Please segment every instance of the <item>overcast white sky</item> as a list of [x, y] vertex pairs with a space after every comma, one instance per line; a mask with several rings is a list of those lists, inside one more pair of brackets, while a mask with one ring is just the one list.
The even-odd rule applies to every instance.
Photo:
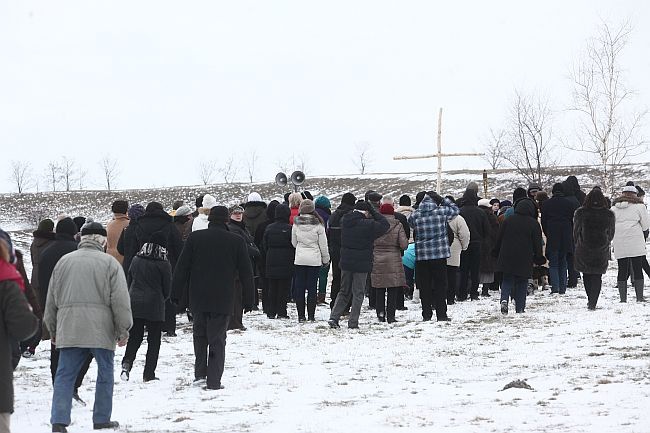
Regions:
[[[478, 151], [489, 127], [501, 125], [514, 88], [548, 94], [560, 118], [570, 99], [569, 67], [602, 18], [614, 23], [630, 18], [636, 27], [624, 58], [629, 85], [638, 91], [637, 104], [647, 106], [650, 95], [650, 1], [481, 1], [449, 2], [419, 1], [208, 1], [204, 2], [122, 1], [0, 1], [0, 140], [2, 147], [0, 191], [14, 190], [7, 176], [10, 159], [29, 160], [41, 178], [47, 162], [65, 155], [76, 159], [90, 171], [90, 186], [101, 187], [98, 161], [105, 153], [119, 159], [119, 188], [198, 184], [196, 168], [200, 159], [221, 159], [233, 153], [241, 160], [254, 148], [261, 156], [256, 180], [272, 179], [278, 168], [277, 159], [303, 154], [308, 158], [307, 175], [356, 172], [351, 160], [355, 143], [369, 142], [373, 150], [372, 171], [434, 170], [434, 161], [391, 161], [396, 154], [432, 152], [435, 142], [437, 107], [444, 107], [443, 140], [446, 151]], [[446, 168], [484, 168], [482, 160], [464, 158], [447, 162]]]

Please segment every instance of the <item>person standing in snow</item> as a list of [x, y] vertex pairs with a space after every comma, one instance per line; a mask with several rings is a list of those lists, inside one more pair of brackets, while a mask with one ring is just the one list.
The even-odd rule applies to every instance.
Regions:
[[[466, 222], [461, 215], [457, 216], [449, 220], [448, 225], [454, 236], [452, 244], [450, 248], [450, 255], [446, 262], [447, 278], [447, 305], [451, 305], [455, 304], [455, 299], [457, 294], [458, 280], [458, 271], [460, 264], [461, 253], [468, 248], [470, 240], [470, 232]], [[453, 203], [454, 201], [452, 196], [445, 197]]]
[[40, 258], [42, 253], [46, 248], [55, 238], [54, 227], [54, 222], [50, 219], [45, 219], [40, 221], [37, 230], [33, 232], [34, 239], [30, 247], [30, 254], [32, 266], [31, 278], [30, 280], [33, 288], [39, 297], [41, 289], [39, 282]]
[[610, 246], [614, 237], [616, 221], [613, 212], [608, 209], [607, 202], [601, 190], [593, 189], [585, 198], [584, 205], [577, 210], [574, 215], [573, 234], [575, 245], [575, 262], [576, 270], [584, 274], [583, 281], [588, 300], [588, 310], [595, 310], [601, 289], [602, 281], [602, 274], [606, 274], [610, 253]]
[[372, 269], [372, 258], [374, 241], [388, 230], [389, 224], [385, 217], [375, 210], [372, 205], [364, 201], [360, 201], [354, 205], [354, 211], [345, 214], [341, 220], [341, 254], [340, 258], [341, 278], [341, 290], [338, 295], [328, 323], [331, 328], [339, 328], [339, 319], [348, 306], [351, 299], [351, 307], [347, 325], [351, 329], [358, 329], [358, 322], [368, 276]]
[[137, 220], [145, 214], [145, 208], [140, 204], [133, 204], [129, 209], [127, 213], [129, 220], [129, 224], [123, 231], [118, 242], [117, 247], [118, 253], [124, 257], [122, 264], [125, 275], [127, 274], [132, 259], [137, 253], [137, 239], [136, 234]]
[[398, 305], [398, 297], [402, 296], [403, 305], [403, 288], [406, 284], [405, 274], [403, 268], [401, 256], [403, 251], [408, 247], [408, 238], [401, 224], [394, 216], [394, 208], [392, 204], [385, 203], [380, 206], [380, 213], [385, 217], [389, 224], [389, 229], [380, 237], [374, 241], [371, 277], [371, 286], [376, 292], [376, 311], [379, 322], [395, 323], [395, 312]]
[[[326, 229], [326, 233], [329, 247], [329, 236], [328, 223], [332, 213], [331, 210], [331, 203], [328, 197], [322, 195], [317, 197], [314, 203], [315, 205], [316, 213], [320, 216], [324, 223]], [[319, 272], [318, 284], [317, 305], [326, 304], [325, 300], [330, 266], [329, 262], [328, 264], [322, 266]]]
[[199, 230], [207, 229], [209, 224], [208, 217], [211, 209], [217, 205], [216, 199], [210, 194], [205, 194], [202, 198], [201, 206], [197, 210], [197, 216], [194, 217], [192, 225], [192, 232]]
[[489, 290], [495, 282], [495, 270], [496, 260], [492, 254], [498, 233], [499, 227], [498, 221], [488, 199], [481, 199], [478, 203], [478, 208], [482, 210], [487, 216], [489, 229], [485, 234], [482, 240], [481, 247], [479, 274], [479, 281], [482, 286], [481, 296], [490, 297]]
[[261, 250], [265, 258], [265, 271], [268, 287], [266, 303], [266, 316], [271, 319], [280, 318], [288, 318], [287, 309], [287, 300], [290, 290], [294, 271], [295, 249], [292, 243], [292, 227], [289, 223], [290, 211], [289, 207], [279, 203], [274, 207], [275, 211], [274, 222], [266, 227], [261, 244]]
[[295, 248], [294, 271], [294, 294], [299, 322], [305, 322], [305, 292], [307, 292], [307, 315], [309, 321], [314, 322], [317, 298], [316, 294], [319, 272], [322, 266], [329, 264], [330, 259], [326, 234], [323, 219], [316, 213], [314, 202], [306, 198], [300, 204], [299, 215], [295, 217], [292, 229], [292, 244]]
[[[253, 273], [247, 245], [241, 236], [230, 232], [227, 223], [229, 219], [228, 209], [223, 206], [214, 206], [210, 212], [208, 229], [195, 231], [188, 237], [174, 272], [172, 286], [173, 297], [176, 301], [189, 298], [190, 308], [194, 315], [193, 334], [195, 361], [195, 381], [206, 381], [206, 389], [217, 390], [222, 388], [221, 382], [224, 369], [227, 331], [230, 322], [237, 296], [244, 296], [244, 309], [251, 310], [253, 301]], [[240, 281], [243, 291], [235, 290], [235, 278]], [[188, 295], [184, 294], [187, 289]]]
[[[268, 205], [262, 199], [259, 193], [253, 192], [249, 194], [246, 202], [243, 206], [244, 210], [243, 215], [243, 223], [250, 236], [250, 238], [254, 240], [255, 234], [258, 227], [267, 220], [266, 210]], [[264, 279], [260, 277], [255, 280], [256, 284], [255, 297], [255, 306], [258, 306], [259, 302], [259, 291], [265, 292], [264, 283]], [[255, 268], [254, 271], [257, 276], [262, 276], [261, 263], [258, 256], [258, 258], [254, 263]], [[256, 243], [257, 248], [259, 248]]]
[[478, 208], [478, 198], [476, 192], [472, 189], [467, 189], [459, 202], [463, 203], [460, 207], [460, 214], [465, 219], [470, 231], [470, 243], [467, 249], [461, 253], [460, 276], [460, 286], [458, 290], [458, 301], [463, 301], [467, 300], [468, 290], [469, 285], [469, 294], [471, 300], [479, 300], [479, 295], [478, 290], [480, 278], [481, 249], [484, 238], [488, 236], [491, 230], [488, 219], [485, 212]]
[[537, 220], [537, 209], [532, 199], [524, 198], [518, 200], [514, 207], [515, 211], [513, 215], [504, 220], [500, 227], [494, 253], [498, 257], [496, 269], [502, 273], [501, 294], [501, 314], [508, 314], [508, 306], [511, 295], [514, 295], [516, 312], [521, 313], [525, 312], [528, 280], [532, 272], [533, 264], [542, 265], [546, 260], [542, 253], [542, 234], [540, 226]]
[[107, 241], [106, 252], [117, 259], [120, 264], [123, 264], [124, 256], [117, 251], [117, 246], [122, 233], [129, 224], [129, 219], [127, 214], [128, 210], [128, 201], [122, 200], [117, 200], [112, 203], [113, 220], [109, 221], [106, 228], [107, 232]]
[[51, 418], [52, 432], [66, 432], [69, 426], [74, 383], [85, 360], [91, 352], [97, 362], [98, 370], [93, 418], [94, 429], [116, 429], [120, 423], [111, 420], [114, 377], [114, 355], [116, 342], [122, 348], [127, 342], [132, 319], [127, 283], [122, 268], [115, 258], [105, 253], [106, 231], [100, 223], [88, 222], [82, 227], [79, 249], [61, 258], [55, 267], [50, 280], [44, 320], [54, 343], [60, 351], [59, 363], [54, 383]]
[[0, 368], [0, 418], [0, 433], [10, 433], [10, 417], [14, 410], [13, 370], [10, 345], [17, 341], [26, 340], [38, 330], [38, 320], [31, 311], [26, 299], [21, 292], [25, 282], [11, 262], [15, 260], [11, 247], [5, 240], [9, 236], [3, 231], [0, 240]]
[[447, 272], [446, 263], [451, 254], [448, 233], [448, 222], [459, 214], [459, 209], [453, 202], [432, 191], [426, 193], [418, 208], [409, 218], [409, 222], [414, 231], [416, 250], [416, 267], [415, 272], [416, 284], [420, 292], [423, 320], [428, 321], [432, 319], [434, 308], [438, 321], [450, 321], [447, 312]]
[[[253, 239], [255, 244], [260, 252], [258, 268], [260, 278], [262, 281], [260, 284], [262, 288], [262, 308], [264, 313], [268, 315], [268, 308], [270, 295], [269, 292], [269, 284], [270, 284], [266, 275], [266, 252], [262, 244], [265, 231], [268, 226], [275, 222], [275, 209], [280, 203], [276, 200], [272, 200], [268, 205], [265, 212], [266, 214], [266, 219], [257, 226]], [[288, 291], [286, 296], [289, 296]]]
[[646, 254], [645, 242], [650, 227], [650, 223], [645, 205], [637, 196], [637, 189], [633, 186], [624, 186], [622, 195], [614, 200], [612, 210], [615, 216], [615, 234], [613, 240], [613, 251], [618, 263], [618, 272], [617, 285], [620, 296], [620, 302], [627, 302], [627, 280], [631, 266], [634, 277], [634, 285], [637, 302], [644, 302], [643, 291], [643, 281], [642, 264], [643, 258]]
[[340, 266], [341, 244], [341, 221], [344, 215], [353, 211], [356, 202], [356, 198], [352, 193], [348, 192], [342, 195], [341, 203], [333, 213], [328, 221], [328, 230], [329, 236], [328, 240], [332, 271], [332, 279], [330, 295], [330, 308], [333, 309], [336, 299], [341, 287], [341, 270]]
[[295, 217], [299, 215], [299, 207], [304, 197], [299, 193], [295, 192], [288, 195], [288, 204], [291, 210], [290, 220], [290, 224], [294, 225], [293, 224]]
[[188, 205], [183, 205], [176, 209], [173, 219], [175, 227], [177, 228], [181, 237], [182, 242], [184, 243], [192, 230], [192, 225], [193, 221], [192, 212]]

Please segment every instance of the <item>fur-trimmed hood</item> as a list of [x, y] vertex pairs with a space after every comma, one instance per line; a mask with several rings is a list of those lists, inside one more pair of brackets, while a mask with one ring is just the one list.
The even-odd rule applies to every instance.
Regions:
[[632, 196], [619, 196], [613, 201], [612, 205], [617, 207], [619, 208], [623, 208], [627, 207], [631, 204], [644, 204], [643, 200], [641, 198]]
[[309, 214], [305, 214], [307, 215], [299, 215], [294, 218], [294, 224], [299, 225], [313, 225], [322, 224], [322, 221], [317, 216]]

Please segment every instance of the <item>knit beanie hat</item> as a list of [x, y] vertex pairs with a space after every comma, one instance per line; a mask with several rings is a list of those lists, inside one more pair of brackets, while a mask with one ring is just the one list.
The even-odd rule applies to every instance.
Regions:
[[517, 202], [519, 200], [527, 197], [527, 190], [522, 187], [518, 187], [514, 190], [513, 195], [513, 202]]
[[153, 201], [153, 202], [148, 203], [145, 209], [145, 213], [150, 213], [158, 211], [164, 211], [162, 204], [158, 202]]
[[1, 229], [0, 230], [0, 239], [5, 242], [5, 243], [7, 247], [9, 258], [8, 263], [14, 264], [16, 261], [15, 251], [13, 245], [11, 238], [8, 233]]
[[113, 202], [112, 206], [111, 211], [116, 214], [126, 214], [128, 210], [128, 201], [122, 200], [117, 200]]
[[47, 218], [39, 222], [38, 227], [38, 231], [47, 232], [53, 232], [54, 230], [54, 223], [51, 219]]
[[208, 218], [208, 221], [213, 222], [227, 223], [229, 220], [230, 214], [228, 210], [225, 206], [215, 206], [211, 208]]
[[303, 191], [301, 195], [302, 195], [303, 199], [313, 200], [313, 196], [309, 191], [305, 190], [306, 191]]
[[500, 202], [500, 208], [512, 207], [512, 202], [508, 200], [504, 200]]
[[176, 211], [175, 216], [179, 217], [182, 216], [189, 215], [193, 212], [192, 211], [187, 205], [183, 205], [176, 209]]
[[172, 208], [173, 210], [177, 210], [184, 205], [184, 201], [182, 200], [177, 200], [173, 202]]
[[244, 213], [244, 209], [242, 206], [238, 205], [233, 205], [229, 210], [230, 214], [239, 213]]
[[491, 207], [491, 204], [489, 199], [485, 199], [485, 198], [478, 201], [478, 206], [481, 207]]
[[145, 208], [140, 204], [133, 204], [129, 209], [127, 213], [128, 217], [132, 220], [136, 220], [145, 213]]
[[259, 193], [255, 192], [251, 192], [248, 196], [247, 198], [247, 202], [261, 202], [263, 201], [261, 196]]
[[394, 215], [394, 206], [386, 203], [381, 205], [379, 210], [381, 214], [386, 215]]
[[500, 200], [496, 198], [494, 198], [489, 201], [490, 205], [497, 204], [501, 203], [500, 202]]
[[107, 235], [106, 229], [102, 225], [101, 223], [96, 222], [89, 218], [83, 226], [81, 230], [81, 236], [96, 234], [106, 237]]
[[315, 210], [315, 205], [313, 201], [309, 199], [304, 199], [300, 204], [299, 209], [299, 213], [302, 214], [310, 214], [314, 212]]
[[330, 209], [331, 209], [331, 203], [328, 197], [321, 195], [315, 201], [315, 205], [317, 208]]
[[77, 226], [71, 218], [67, 217], [62, 219], [57, 223], [56, 228], [56, 234], [68, 234], [74, 237], [78, 233]]
[[[552, 188], [552, 192], [553, 194], [560, 193], [564, 193], [564, 187], [562, 183], [555, 183]], [[633, 192], [637, 193], [636, 192], [636, 188], [632, 187]]]
[[411, 206], [412, 203], [410, 198], [407, 194], [400, 196], [398, 204], [400, 205], [398, 206]]
[[201, 207], [210, 209], [216, 206], [217, 206], [217, 202], [215, 198], [211, 195], [210, 194], [206, 194], [205, 196], [204, 194], [202, 201], [202, 205]]
[[357, 200], [353, 193], [348, 192], [342, 195], [341, 203], [344, 203], [350, 206], [355, 206], [355, 204]]
[[363, 211], [369, 211], [371, 207], [370, 203], [365, 201], [360, 200], [354, 205], [354, 209], [356, 210]]
[[623, 192], [625, 192], [637, 194], [637, 190], [635, 186], [625, 186], [622, 191]]

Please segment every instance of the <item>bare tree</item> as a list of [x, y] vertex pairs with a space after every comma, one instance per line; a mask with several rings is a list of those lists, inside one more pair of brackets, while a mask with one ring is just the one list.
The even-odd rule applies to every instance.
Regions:
[[292, 155], [293, 164], [296, 170], [300, 170], [304, 173], [308, 170], [309, 158], [307, 154], [303, 152], [298, 155], [299, 156]]
[[216, 161], [212, 160], [200, 160], [198, 168], [199, 177], [204, 186], [205, 185], [212, 184], [214, 181], [214, 177], [217, 171]]
[[370, 144], [367, 142], [360, 142], [355, 147], [355, 152], [353, 160], [353, 163], [360, 173], [360, 174], [364, 174], [372, 161], [371, 148]]
[[551, 111], [547, 100], [533, 96], [524, 95], [517, 90], [510, 110], [506, 134], [507, 146], [503, 156], [527, 181], [543, 185], [551, 179], [547, 169], [554, 164], [556, 159], [553, 154], [554, 148], [552, 144]]
[[234, 180], [237, 170], [237, 166], [235, 160], [235, 156], [232, 154], [226, 158], [221, 165], [218, 170], [223, 178], [225, 183], [229, 184]]
[[100, 162], [103, 172], [107, 190], [111, 191], [111, 187], [114, 186], [115, 181], [118, 174], [119, 173], [117, 164], [117, 160], [110, 157], [111, 156], [105, 155]]
[[31, 165], [28, 161], [13, 160], [11, 163], [9, 178], [9, 180], [13, 182], [19, 194], [21, 194], [31, 187], [33, 180]]
[[248, 154], [246, 157], [246, 167], [250, 183], [253, 183], [255, 172], [256, 165], [258, 160], [258, 156], [257, 151], [256, 149], [252, 149]]
[[50, 161], [47, 165], [46, 170], [46, 174], [47, 184], [49, 184], [53, 192], [57, 191], [57, 186], [61, 179], [61, 169], [58, 163], [54, 161]]
[[64, 185], [66, 191], [70, 191], [72, 189], [72, 185], [75, 169], [75, 163], [74, 159], [69, 158], [65, 156], [63, 156], [59, 165], [61, 172], [61, 179]]
[[483, 154], [482, 158], [487, 162], [492, 170], [496, 170], [502, 166], [505, 160], [505, 150], [507, 138], [506, 130], [502, 129], [497, 129], [497, 130], [490, 128], [489, 134], [485, 141]]
[[80, 167], [78, 174], [78, 179], [77, 177], [78, 182], [79, 190], [83, 190], [86, 184], [86, 179], [88, 174], [88, 170], [81, 168]]
[[291, 162], [285, 158], [281, 158], [276, 161], [276, 166], [279, 171], [284, 173], [290, 175], [291, 166]]
[[584, 56], [571, 70], [571, 79], [574, 84], [572, 109], [581, 115], [577, 130], [577, 145], [571, 148], [590, 154], [601, 167], [603, 187], [607, 190], [613, 191], [613, 169], [631, 157], [638, 156], [647, 149], [647, 143], [642, 136], [640, 129], [647, 110], [639, 111], [625, 107], [634, 98], [634, 92], [626, 87], [623, 71], [621, 64], [623, 51], [627, 44], [632, 31], [631, 25], [627, 22], [613, 28], [604, 21], [600, 27], [597, 34], [588, 41]]

